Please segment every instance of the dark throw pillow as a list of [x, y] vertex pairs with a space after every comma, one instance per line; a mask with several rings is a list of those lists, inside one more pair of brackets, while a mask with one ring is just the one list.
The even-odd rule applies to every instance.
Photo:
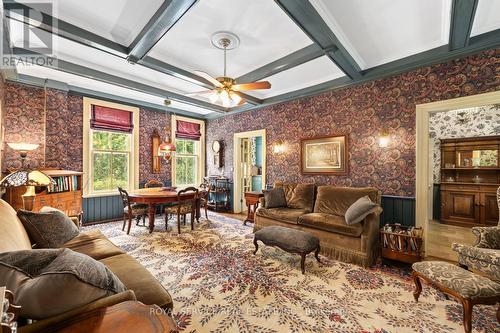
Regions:
[[264, 195], [265, 203], [265, 208], [274, 208], [285, 207], [287, 206], [285, 193], [282, 187], [277, 187], [272, 189], [263, 191]]
[[37, 245], [37, 248], [58, 248], [78, 235], [79, 231], [78, 229], [68, 216], [59, 211], [55, 211], [36, 213], [24, 210], [19, 210], [17, 214], [28, 234], [32, 242]]
[[352, 204], [347, 210], [345, 214], [345, 220], [348, 225], [356, 224], [362, 221], [370, 214], [376, 210], [378, 206], [377, 204], [372, 202], [368, 196], [364, 196]]
[[16, 251], [0, 253], [0, 285], [5, 286], [10, 290], [14, 291], [15, 297], [14, 303], [21, 306], [21, 317], [38, 320], [57, 315], [100, 299], [126, 290], [126, 288], [116, 275], [100, 262], [93, 259], [86, 255], [75, 252], [69, 249], [40, 249]]

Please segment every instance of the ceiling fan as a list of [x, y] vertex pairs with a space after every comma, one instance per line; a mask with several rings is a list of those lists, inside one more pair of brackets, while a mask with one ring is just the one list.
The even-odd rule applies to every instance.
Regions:
[[227, 76], [226, 55], [227, 50], [235, 49], [239, 44], [239, 40], [237, 36], [228, 32], [217, 32], [212, 37], [212, 44], [216, 47], [224, 51], [224, 74], [220, 77], [214, 77], [203, 71], [193, 71], [199, 76], [204, 78], [214, 86], [213, 89], [187, 94], [187, 96], [198, 96], [207, 97], [212, 103], [221, 105], [226, 108], [228, 108], [244, 104], [245, 100], [238, 92], [242, 91], [262, 89], [271, 89], [271, 84], [267, 81], [263, 81], [248, 83], [236, 83], [235, 79]]

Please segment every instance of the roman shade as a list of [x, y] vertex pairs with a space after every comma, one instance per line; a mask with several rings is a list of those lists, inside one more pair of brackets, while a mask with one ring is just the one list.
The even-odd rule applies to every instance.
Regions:
[[92, 105], [91, 129], [115, 131], [130, 133], [133, 131], [133, 113], [129, 111], [117, 109], [114, 108], [96, 105]]
[[201, 136], [200, 125], [201, 124], [189, 122], [187, 121], [177, 120], [176, 123], [176, 138], [187, 139], [199, 141]]

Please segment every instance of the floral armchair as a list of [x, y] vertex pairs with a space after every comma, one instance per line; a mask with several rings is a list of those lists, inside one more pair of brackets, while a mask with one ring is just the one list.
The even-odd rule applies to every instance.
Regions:
[[472, 230], [477, 239], [476, 244], [472, 246], [454, 243], [452, 247], [454, 251], [458, 252], [459, 256], [459, 265], [465, 268], [470, 268], [484, 273], [493, 279], [500, 281], [500, 226], [494, 227], [473, 227]]

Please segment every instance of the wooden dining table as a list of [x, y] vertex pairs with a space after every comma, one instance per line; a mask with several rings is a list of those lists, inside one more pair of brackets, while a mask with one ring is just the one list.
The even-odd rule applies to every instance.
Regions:
[[[149, 232], [152, 233], [154, 229], [155, 216], [156, 210], [156, 205], [161, 204], [169, 203], [173, 203], [177, 202], [177, 197], [178, 195], [177, 190], [166, 188], [144, 188], [135, 190], [129, 192], [129, 198], [130, 202], [147, 204], [148, 206]], [[200, 214], [200, 205], [199, 200], [196, 200], [196, 204], [192, 212], [197, 220], [199, 220]], [[195, 198], [195, 192], [187, 192], [181, 195], [187, 200]]]

